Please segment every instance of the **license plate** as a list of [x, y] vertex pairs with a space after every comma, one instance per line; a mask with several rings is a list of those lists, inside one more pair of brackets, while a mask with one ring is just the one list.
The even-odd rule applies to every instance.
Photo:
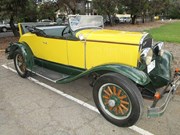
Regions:
[[147, 70], [149, 74], [155, 67], [155, 60], [154, 60], [147, 66]]

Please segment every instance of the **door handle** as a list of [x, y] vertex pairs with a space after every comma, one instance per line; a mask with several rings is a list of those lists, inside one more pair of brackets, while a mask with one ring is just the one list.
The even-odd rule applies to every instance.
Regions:
[[43, 44], [47, 44], [48, 43], [44, 41]]

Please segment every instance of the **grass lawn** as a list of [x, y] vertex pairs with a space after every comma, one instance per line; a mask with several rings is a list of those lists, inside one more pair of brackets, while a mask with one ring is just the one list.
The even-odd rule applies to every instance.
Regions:
[[180, 43], [180, 22], [173, 22], [175, 23], [171, 23], [158, 27], [160, 28], [154, 28], [146, 31], [149, 32], [151, 34], [156, 41], [162, 41], [169, 42]]

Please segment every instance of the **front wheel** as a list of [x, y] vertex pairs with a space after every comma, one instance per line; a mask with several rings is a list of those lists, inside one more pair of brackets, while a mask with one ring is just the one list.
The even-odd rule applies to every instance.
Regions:
[[14, 62], [15, 68], [17, 72], [21, 77], [26, 78], [28, 75], [28, 71], [26, 67], [25, 59], [21, 51], [20, 50], [16, 50], [14, 57]]
[[93, 95], [95, 103], [98, 109], [103, 116], [110, 122], [118, 126], [122, 127], [126, 127], [134, 125], [138, 120], [142, 114], [143, 104], [143, 102], [141, 94], [136, 86], [132, 81], [125, 77], [119, 74], [113, 73], [109, 73], [100, 77], [96, 82], [93, 89]]

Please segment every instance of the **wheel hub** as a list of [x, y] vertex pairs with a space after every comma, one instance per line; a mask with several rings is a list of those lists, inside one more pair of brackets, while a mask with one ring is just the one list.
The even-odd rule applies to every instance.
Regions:
[[115, 106], [119, 106], [121, 101], [120, 100], [118, 97], [119, 96], [114, 95], [112, 97], [111, 95], [111, 100], [114, 100], [115, 104]]
[[112, 99], [108, 101], [108, 105], [111, 107], [114, 107], [116, 103], [114, 99], [113, 101]]

